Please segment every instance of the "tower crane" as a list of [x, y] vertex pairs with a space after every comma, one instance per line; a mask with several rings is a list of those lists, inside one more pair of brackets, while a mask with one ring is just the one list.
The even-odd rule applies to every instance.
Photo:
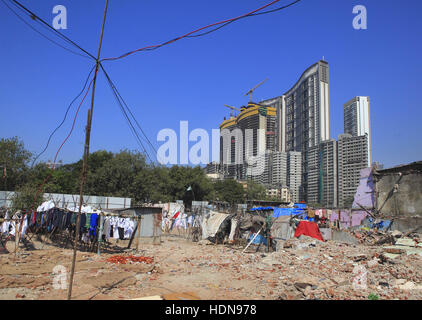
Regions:
[[250, 95], [250, 102], [252, 102], [252, 95], [253, 91], [259, 87], [261, 85], [269, 79], [267, 77], [266, 79], [257, 85], [253, 88], [248, 91], [245, 95], [245, 96]]
[[233, 110], [241, 111], [241, 110], [235, 107], [231, 106], [225, 104], [225, 106], [231, 109], [230, 113], [230, 117], [233, 117]]

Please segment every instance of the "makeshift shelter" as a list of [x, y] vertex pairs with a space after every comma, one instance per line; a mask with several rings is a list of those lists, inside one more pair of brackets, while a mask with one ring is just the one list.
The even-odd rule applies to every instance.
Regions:
[[360, 178], [358, 187], [355, 194], [353, 203], [352, 208], [361, 208], [361, 206], [368, 209], [372, 209], [374, 206], [374, 181], [372, 172], [372, 168], [365, 168], [360, 171]]
[[130, 240], [133, 241], [135, 238], [137, 243], [144, 242], [152, 242], [157, 243], [161, 241], [162, 229], [161, 230], [162, 218], [162, 208], [158, 207], [143, 207], [139, 206], [139, 207], [116, 209], [111, 210], [111, 213], [130, 218], [133, 218], [136, 222], [136, 230], [134, 230]]
[[305, 221], [300, 221], [297, 227], [295, 232], [294, 237], [299, 237], [300, 235], [304, 235], [317, 239], [321, 241], [325, 241], [324, 240], [320, 231], [317, 224], [315, 222]]
[[214, 211], [210, 211], [209, 214], [203, 216], [203, 218], [201, 222], [202, 232], [202, 239], [205, 239], [214, 238], [219, 230], [221, 226], [226, 219], [232, 215], [228, 214], [227, 214]]

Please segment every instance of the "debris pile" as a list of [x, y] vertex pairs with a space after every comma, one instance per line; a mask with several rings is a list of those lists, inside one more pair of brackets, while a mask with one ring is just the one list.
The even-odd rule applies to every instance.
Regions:
[[154, 259], [151, 257], [139, 256], [135, 256], [131, 255], [129, 256], [115, 255], [106, 259], [107, 262], [117, 264], [137, 263], [142, 263], [149, 264], [153, 263]]

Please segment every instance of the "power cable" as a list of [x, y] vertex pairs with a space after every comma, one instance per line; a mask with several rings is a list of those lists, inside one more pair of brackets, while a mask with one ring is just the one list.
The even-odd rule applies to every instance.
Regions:
[[93, 59], [96, 60], [96, 58], [90, 53], [81, 47], [73, 41], [66, 36], [59, 32], [42, 19], [34, 13], [17, 1], [15, 0], [11, 0], [17, 7], [21, 9], [28, 14], [31, 18], [32, 19], [37, 21], [48, 28], [48, 29], [52, 31], [58, 36], [69, 43], [76, 47], [85, 53]]
[[215, 29], [201, 35], [204, 35], [217, 30], [237, 20], [250, 16], [261, 14], [265, 14], [281, 10], [286, 8], [300, 1], [301, 0], [296, 0], [288, 5], [271, 10], [264, 12], [258, 13], [262, 10], [282, 0], [275, 0], [259, 8], [247, 13], [237, 17], [218, 22], [205, 26], [173, 39], [161, 44], [148, 46], [135, 50], [129, 52], [117, 57], [107, 58], [102, 59], [101, 61], [111, 61], [121, 59], [130, 55], [137, 52], [154, 50], [184, 38], [189, 37], [193, 34], [200, 31], [211, 27], [217, 25], [226, 24]]
[[261, 15], [271, 13], [285, 9], [301, 1], [302, 0], [297, 0], [287, 5], [283, 6], [270, 10], [264, 12], [260, 12], [249, 14], [245, 16], [240, 17], [230, 21], [216, 28], [200, 34], [196, 35], [190, 35], [186, 37], [198, 37], [206, 35], [216, 31], [230, 24], [231, 23], [241, 19], [253, 16]]
[[[130, 129], [134, 136], [136, 140], [143, 150], [145, 154], [148, 158], [150, 161], [152, 165], [153, 163], [152, 159], [150, 156], [136, 130], [126, 111], [122, 102], [120, 98], [121, 96], [111, 79], [100, 63], [100, 65], [107, 79], [109, 85], [121, 110], [123, 115], [128, 123]], [[145, 136], [148, 141], [149, 141], [147, 137]]]
[[88, 56], [78, 53], [69, 49], [50, 38], [32, 26], [26, 21], [12, 8], [7, 4], [5, 0], [1, 0], [6, 7], [24, 23], [30, 28], [37, 33], [49, 41], [58, 46], [73, 54], [86, 58], [90, 58]]
[[125, 101], [124, 99], [119, 92], [117, 88], [107, 73], [102, 65], [100, 64], [101, 67], [107, 78], [110, 79], [110, 83], [112, 84], [116, 92], [120, 99], [123, 103], [129, 113], [139, 129], [141, 130], [142, 134], [149, 145], [154, 151], [156, 154], [157, 152], [157, 151], [154, 146], [151, 142], [139, 123], [128, 105]]
[[67, 117], [69, 111], [74, 102], [81, 96], [84, 91], [86, 87], [90, 77], [92, 73], [95, 68], [95, 65], [94, 65], [89, 73], [87, 77], [84, 85], [81, 91], [72, 101], [67, 108], [63, 119], [61, 123], [56, 127], [50, 135], [49, 137], [46, 145], [42, 152], [39, 153], [35, 158], [32, 163], [31, 167], [32, 169], [37, 159], [46, 151], [48, 147], [52, 137], [56, 132], [64, 123]]

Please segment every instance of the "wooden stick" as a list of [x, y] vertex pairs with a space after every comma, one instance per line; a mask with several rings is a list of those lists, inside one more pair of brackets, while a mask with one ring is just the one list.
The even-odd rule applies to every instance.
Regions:
[[258, 234], [257, 232], [253, 238], [244, 249], [242, 252], [243, 254], [246, 250], [255, 239], [262, 230], [264, 227], [264, 225], [258, 232]]

